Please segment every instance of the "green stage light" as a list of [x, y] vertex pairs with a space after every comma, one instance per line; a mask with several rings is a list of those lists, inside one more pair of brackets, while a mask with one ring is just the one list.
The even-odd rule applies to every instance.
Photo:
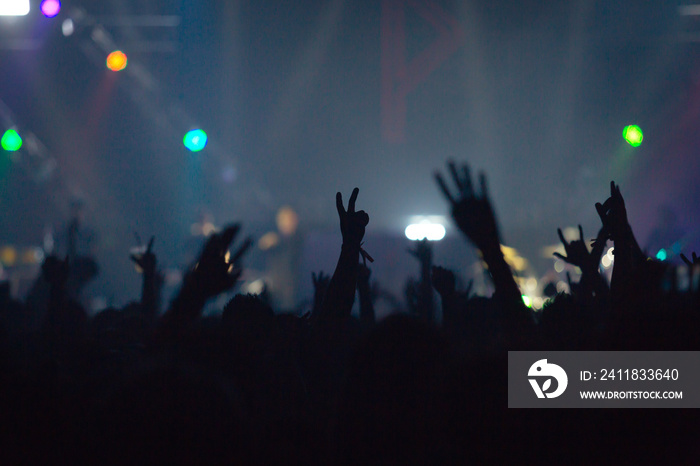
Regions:
[[5, 132], [0, 140], [0, 144], [4, 150], [12, 152], [16, 151], [20, 149], [22, 145], [22, 139], [18, 133], [15, 130], [11, 129]]
[[643, 133], [640, 127], [636, 125], [629, 125], [624, 128], [623, 133], [623, 137], [627, 143], [634, 147], [640, 146], [643, 140]]
[[192, 152], [196, 152], [200, 151], [204, 149], [206, 145], [208, 140], [207, 135], [204, 131], [200, 129], [188, 131], [184, 137], [183, 142], [186, 148]]

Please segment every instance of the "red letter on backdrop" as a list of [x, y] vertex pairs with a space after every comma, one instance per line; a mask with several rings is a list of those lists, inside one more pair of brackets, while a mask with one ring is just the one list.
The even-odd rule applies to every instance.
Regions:
[[[405, 142], [406, 108], [406, 97], [442, 63], [460, 47], [464, 39], [465, 34], [460, 24], [432, 0], [383, 0], [381, 16], [381, 110], [383, 138], [389, 142], [396, 143]], [[407, 63], [406, 54], [405, 6], [410, 6], [438, 31], [438, 38]]]

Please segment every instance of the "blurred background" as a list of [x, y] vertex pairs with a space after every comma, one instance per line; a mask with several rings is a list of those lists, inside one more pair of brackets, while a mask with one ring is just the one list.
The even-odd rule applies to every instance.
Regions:
[[700, 123], [700, 5], [665, 0], [643, 1], [384, 0], [380, 1], [108, 0], [22, 1], [0, 0], [0, 229], [0, 278], [9, 279], [16, 295], [28, 289], [46, 252], [66, 253], [66, 231], [72, 216], [80, 216], [79, 254], [95, 254], [101, 273], [84, 293], [93, 310], [137, 299], [141, 284], [128, 253], [155, 235], [154, 249], [172, 290], [207, 235], [231, 221], [240, 221], [257, 243], [246, 259], [245, 291], [258, 292], [266, 282], [280, 308], [307, 308], [312, 294], [311, 271], [333, 272], [341, 244], [334, 195], [341, 190], [346, 200], [355, 185], [361, 189], [356, 206], [371, 215], [364, 248], [374, 257], [373, 274], [391, 299], [400, 299], [406, 277], [419, 274], [418, 264], [405, 250], [412, 246], [405, 229], [411, 224], [445, 226], [445, 237], [433, 243], [435, 263], [452, 267], [482, 290], [486, 287], [479, 261], [449, 220], [448, 208], [432, 177], [450, 159], [468, 162], [474, 172], [485, 171], [507, 254], [526, 294], [540, 306], [547, 283], [564, 288], [568, 267], [553, 258], [560, 226], [569, 240], [578, 237], [578, 223], [590, 240], [600, 226], [593, 204], [607, 199], [611, 179], [619, 183], [637, 239], [650, 256], [676, 262], [679, 252], [700, 251], [698, 127]]

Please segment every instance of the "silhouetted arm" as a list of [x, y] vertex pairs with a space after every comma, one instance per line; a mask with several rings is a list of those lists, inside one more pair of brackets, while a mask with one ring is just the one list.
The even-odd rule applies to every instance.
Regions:
[[322, 314], [323, 305], [331, 277], [327, 275], [322, 271], [319, 271], [318, 275], [312, 271], [312, 280], [314, 288], [314, 296], [313, 307], [311, 313], [311, 318], [315, 320]]
[[360, 321], [367, 325], [375, 324], [375, 313], [370, 282], [371, 271], [365, 264], [359, 264], [358, 284], [357, 289], [358, 289], [360, 313]]
[[154, 237], [151, 237], [146, 250], [143, 254], [131, 254], [130, 257], [133, 262], [139, 266], [142, 271], [143, 275], [141, 302], [141, 306], [144, 314], [152, 319], [156, 317], [160, 310], [161, 298], [161, 294], [163, 279], [157, 268], [157, 260], [155, 255], [152, 251], [154, 241]]
[[343, 242], [339, 259], [327, 291], [322, 308], [322, 318], [337, 318], [341, 319], [349, 317], [352, 309], [357, 282], [358, 269], [361, 245], [369, 218], [368, 214], [363, 211], [355, 211], [355, 203], [360, 189], [355, 188], [352, 193], [346, 211], [343, 205], [341, 192], [336, 193], [336, 205], [340, 221], [340, 225]]
[[681, 258], [685, 264], [689, 267], [693, 267], [697, 265], [700, 265], [700, 257], [697, 256], [695, 252], [692, 252], [692, 261], [689, 259], [682, 252], [680, 255]]
[[421, 270], [420, 278], [418, 284], [417, 307], [418, 317], [426, 323], [432, 323], [434, 316], [433, 289], [431, 276], [432, 260], [432, 248], [427, 239], [416, 242], [415, 249], [409, 249], [408, 252], [418, 260], [420, 264]]
[[495, 216], [488, 195], [485, 176], [482, 172], [479, 177], [480, 181], [480, 194], [473, 188], [470, 171], [466, 164], [459, 168], [451, 161], [448, 166], [457, 191], [456, 197], [452, 195], [440, 173], [435, 174], [436, 180], [445, 197], [451, 205], [452, 216], [460, 230], [481, 252], [495, 286], [495, 296], [509, 310], [525, 311], [520, 292], [509, 267], [506, 262], [500, 247], [500, 237]]
[[242, 269], [237, 264], [252, 243], [251, 239], [246, 239], [240, 248], [229, 258], [227, 254], [229, 248], [240, 230], [240, 226], [236, 224], [226, 227], [221, 233], [213, 234], [207, 241], [195, 265], [184, 277], [182, 287], [161, 320], [162, 326], [168, 328], [186, 326], [199, 317], [207, 301], [211, 298], [231, 289], [242, 273]]
[[605, 280], [599, 272], [599, 265], [605, 245], [608, 234], [605, 227], [601, 228], [596, 239], [593, 243], [593, 247], [591, 252], [588, 251], [583, 234], [582, 228], [579, 224], [579, 229], [580, 239], [572, 241], [568, 244], [563, 235], [561, 229], [558, 229], [558, 235], [565, 249], [566, 256], [556, 252], [553, 254], [566, 262], [581, 268], [582, 274], [579, 289], [583, 299], [588, 300], [594, 297], [606, 297], [608, 293], [608, 287]]
[[437, 291], [441, 298], [443, 319], [442, 318], [443, 326], [451, 326], [455, 320], [455, 316], [458, 311], [457, 306], [456, 279], [455, 275], [452, 271], [442, 267], [432, 266], [432, 284]]
[[610, 186], [611, 196], [602, 204], [596, 202], [595, 206], [604, 228], [610, 233], [610, 237], [614, 243], [614, 250], [615, 258], [611, 282], [611, 292], [613, 300], [617, 301], [618, 307], [624, 304], [625, 297], [632, 293], [635, 285], [636, 272], [642, 268], [646, 258], [638, 244], [628, 221], [625, 203], [618, 186], [612, 181]]

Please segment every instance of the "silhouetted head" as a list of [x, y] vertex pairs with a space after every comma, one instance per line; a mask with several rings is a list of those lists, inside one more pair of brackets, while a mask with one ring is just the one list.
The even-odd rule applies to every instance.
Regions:
[[224, 325], [227, 326], [244, 323], [266, 323], [270, 321], [274, 314], [272, 308], [257, 295], [248, 293], [249, 294], [237, 294], [228, 302], [224, 308], [222, 318]]

